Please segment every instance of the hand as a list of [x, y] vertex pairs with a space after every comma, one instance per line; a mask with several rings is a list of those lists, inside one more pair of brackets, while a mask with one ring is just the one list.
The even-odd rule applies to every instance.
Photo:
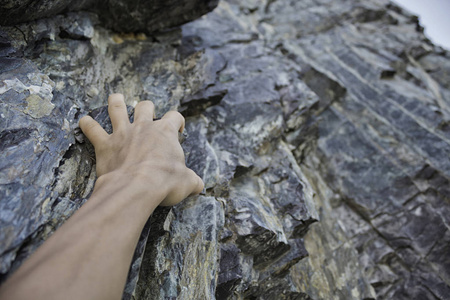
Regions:
[[178, 139], [178, 133], [183, 131], [185, 122], [184, 117], [176, 111], [169, 111], [160, 120], [154, 121], [154, 104], [150, 101], [142, 101], [135, 106], [134, 122], [130, 124], [123, 94], [111, 94], [108, 100], [108, 111], [114, 132], [110, 135], [94, 120], [87, 115], [80, 120], [80, 128], [94, 146], [96, 155], [96, 170], [99, 177], [96, 184], [100, 181], [108, 181], [109, 176], [118, 176], [131, 182], [138, 183], [138, 187], [153, 194], [158, 191], [162, 201], [160, 205], [164, 206], [177, 204], [189, 195], [198, 194], [203, 190], [204, 185], [202, 179], [185, 166], [184, 154]]

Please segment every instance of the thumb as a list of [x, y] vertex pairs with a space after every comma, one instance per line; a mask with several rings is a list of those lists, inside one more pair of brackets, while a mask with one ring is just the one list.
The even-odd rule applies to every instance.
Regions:
[[198, 194], [203, 190], [204, 184], [202, 180], [195, 172], [190, 169], [186, 168], [186, 171], [181, 178], [181, 184], [169, 193], [166, 197], [160, 204], [160, 206], [172, 206], [177, 204], [187, 197]]
[[194, 195], [198, 194], [202, 192], [204, 188], [204, 184], [203, 180], [193, 171], [194, 170], [188, 169], [188, 171], [190, 174], [192, 185], [191, 183], [192, 190], [190, 194], [190, 195]]

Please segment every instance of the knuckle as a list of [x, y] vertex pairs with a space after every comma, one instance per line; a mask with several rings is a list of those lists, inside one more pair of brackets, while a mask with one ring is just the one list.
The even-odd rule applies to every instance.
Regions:
[[146, 100], [140, 102], [136, 104], [135, 109], [135, 114], [137, 119], [140, 119], [144, 121], [149, 119], [153, 120], [155, 107], [153, 103], [150, 101]]
[[156, 131], [159, 136], [163, 139], [166, 139], [170, 137], [172, 133], [174, 128], [172, 124], [171, 124], [165, 120], [161, 119], [156, 122], [155, 123], [157, 129]]
[[176, 117], [183, 121], [186, 119], [184, 117], [180, 112], [176, 111], [170, 111], [168, 112], [174, 115], [174, 117]]
[[[125, 104], [123, 97], [123, 96], [118, 97], [110, 96], [110, 98], [108, 100], [108, 105], [111, 107], [123, 107]], [[116, 95], [122, 95], [120, 94], [113, 94]]]
[[148, 134], [149, 124], [147, 119], [141, 119], [141, 120], [134, 122], [132, 125], [136, 131], [136, 134], [141, 134], [139, 133]]
[[87, 128], [92, 129], [96, 127], [97, 127], [97, 123], [95, 121], [91, 120], [90, 119], [86, 125]]
[[119, 128], [114, 131], [113, 132], [114, 137], [118, 139], [118, 140], [123, 142], [126, 138], [127, 137], [127, 133], [123, 128]]
[[123, 108], [124, 104], [124, 103], [119, 101], [115, 101], [109, 104], [110, 108], [115, 109], [119, 109]]
[[174, 163], [166, 163], [163, 168], [164, 172], [170, 176], [172, 176], [176, 175], [179, 171], [179, 169], [180, 169], [178, 165]]
[[82, 122], [81, 126], [84, 131], [86, 131], [90, 132], [96, 128], [97, 126], [96, 122], [92, 120], [88, 119], [86, 119]]
[[162, 123], [161, 121], [162, 130], [165, 131], [171, 131], [177, 128], [175, 128], [174, 124], [168, 121], [162, 120], [161, 119]]

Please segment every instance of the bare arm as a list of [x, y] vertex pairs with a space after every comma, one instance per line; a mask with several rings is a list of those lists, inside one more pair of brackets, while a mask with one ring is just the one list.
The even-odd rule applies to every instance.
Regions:
[[91, 198], [35, 252], [0, 289], [0, 299], [121, 299], [129, 268], [140, 233], [148, 218], [158, 205], [174, 205], [189, 195], [199, 193], [203, 188], [203, 182], [194, 172], [185, 166], [183, 152], [178, 140], [178, 132], [184, 129], [184, 119], [178, 112], [168, 112], [161, 120], [153, 121], [154, 107], [150, 101], [143, 101], [136, 106], [134, 124], [129, 122], [123, 97], [119, 94], [110, 95], [108, 109], [113, 127], [113, 133], [109, 136], [98, 123], [88, 116], [80, 119], [80, 127], [95, 147], [97, 162], [97, 171], [98, 177]]

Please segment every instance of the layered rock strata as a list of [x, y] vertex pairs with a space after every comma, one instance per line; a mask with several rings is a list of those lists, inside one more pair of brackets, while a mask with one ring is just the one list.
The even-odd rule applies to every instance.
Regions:
[[[153, 32], [182, 22], [173, 17], [154, 29], [146, 18], [139, 27], [113, 26], [105, 20], [122, 20], [116, 15], [95, 11], [69, 12], [22, 24], [0, 27], [0, 159], [0, 272], [6, 277], [88, 198], [95, 180], [95, 162], [92, 147], [80, 132], [76, 121], [88, 112], [107, 127], [106, 98], [111, 91], [124, 93], [130, 108], [145, 98], [154, 101], [159, 116], [174, 108], [186, 116], [186, 138], [183, 144], [187, 164], [205, 180], [205, 192], [173, 208], [156, 210], [144, 229], [130, 271], [123, 299], [450, 299], [449, 223], [450, 129], [450, 60], [448, 51], [434, 46], [423, 34], [417, 18], [388, 1], [267, 0], [221, 1], [214, 11], [177, 29]], [[187, 4], [185, 14], [191, 20], [195, 15]], [[212, 9], [216, 3], [210, 1], [203, 6]], [[37, 17], [51, 16], [52, 10]]]
[[[0, 25], [6, 25], [8, 26], [50, 17], [60, 14], [65, 13], [84, 11], [95, 13], [102, 20], [102, 26], [124, 33], [135, 32], [148, 32], [163, 31], [173, 27], [178, 26], [195, 19], [212, 10], [217, 6], [219, 0], [152, 0], [148, 1], [130, 0], [125, 1], [119, 0], [98, 1], [96, 0], [80, 0], [76, 1], [64, 0], [39, 0], [35, 1], [25, 0], [5, 0], [0, 3]], [[76, 23], [73, 27], [77, 27]], [[63, 30], [60, 34], [64, 34]]]

